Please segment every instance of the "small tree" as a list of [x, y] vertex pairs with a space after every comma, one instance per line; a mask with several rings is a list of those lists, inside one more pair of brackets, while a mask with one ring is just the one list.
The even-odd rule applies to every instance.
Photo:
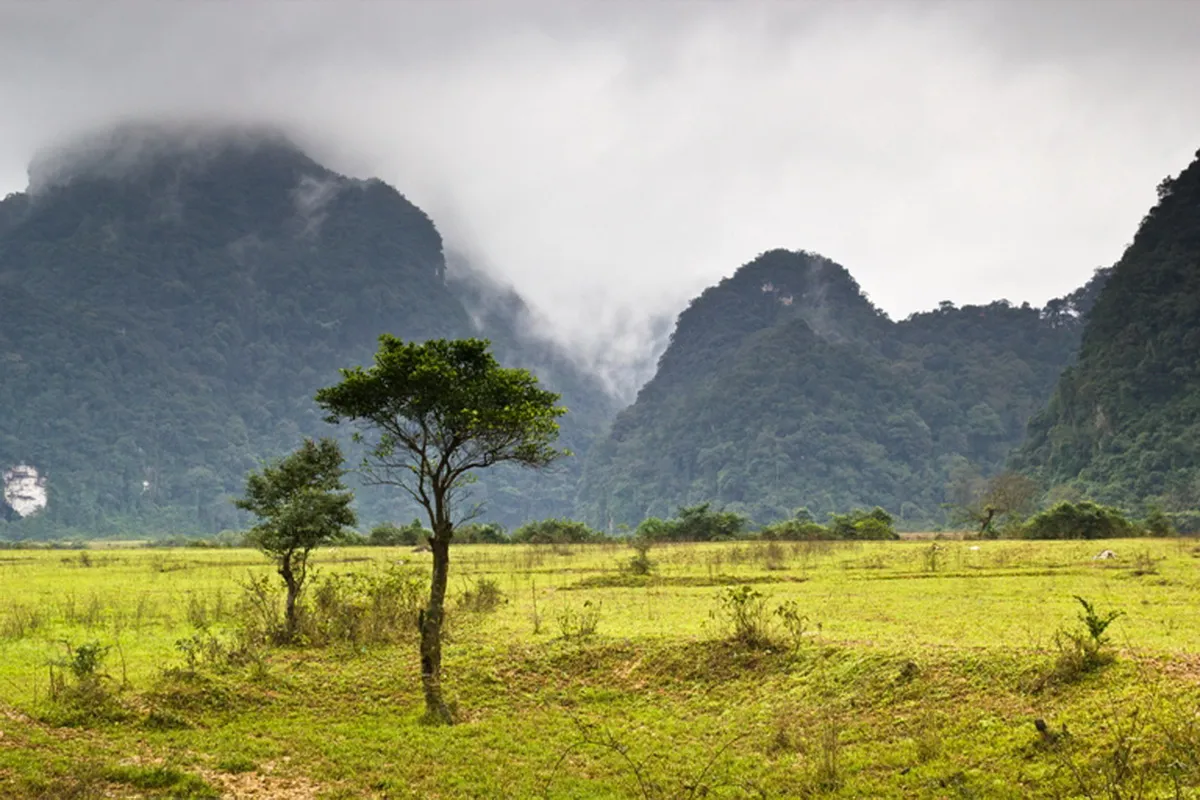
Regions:
[[354, 497], [341, 482], [343, 457], [337, 442], [325, 438], [318, 442], [308, 439], [292, 454], [248, 476], [245, 496], [234, 501], [235, 505], [256, 515], [263, 520], [250, 531], [250, 541], [274, 560], [287, 589], [284, 637], [289, 641], [295, 638], [298, 623], [297, 606], [308, 575], [308, 558], [313, 549], [338, 537], [346, 526], [353, 526], [356, 521], [355, 513], [349, 506]]
[[430, 521], [433, 565], [429, 602], [419, 617], [422, 681], [428, 718], [445, 723], [453, 722], [441, 690], [441, 641], [449, 563], [449, 548], [456, 526], [473, 516], [477, 509], [463, 511], [460, 506], [475, 471], [505, 462], [541, 469], [567, 452], [553, 448], [558, 432], [557, 418], [567, 411], [558, 405], [559, 395], [541, 389], [536, 378], [526, 370], [501, 368], [489, 351], [487, 340], [433, 340], [423, 343], [407, 343], [385, 333], [372, 367], [342, 370], [342, 383], [318, 391], [316, 402], [328, 412], [328, 422], [354, 421], [359, 427], [355, 440], [367, 442], [369, 449], [361, 467], [368, 482], [396, 486], [408, 493], [425, 511]]

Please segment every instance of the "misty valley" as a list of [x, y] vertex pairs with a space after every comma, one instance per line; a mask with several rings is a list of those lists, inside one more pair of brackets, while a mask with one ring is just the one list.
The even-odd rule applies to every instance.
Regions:
[[823, 254], [772, 243], [686, 304], [635, 394], [556, 337], [516, 289], [445, 246], [437, 221], [388, 183], [335, 173], [273, 127], [139, 123], [110, 128], [44, 151], [30, 167], [28, 189], [0, 201], [0, 795], [17, 798], [415, 798], [1200, 797], [1200, 442], [1200, 157], [1163, 182], [1128, 247], [1077, 289], [1046, 303], [941, 304], [896, 321], [874, 304], [847, 268]]

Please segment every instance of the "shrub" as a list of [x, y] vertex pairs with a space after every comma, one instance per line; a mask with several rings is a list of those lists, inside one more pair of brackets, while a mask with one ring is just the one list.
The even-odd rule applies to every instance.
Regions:
[[367, 537], [367, 544], [374, 546], [414, 546], [424, 541], [431, 534], [421, 524], [419, 520], [415, 519], [409, 525], [401, 527], [391, 522], [383, 522], [373, 527]]
[[770, 541], [813, 541], [834, 538], [832, 532], [827, 528], [811, 520], [789, 519], [766, 526], [760, 532], [760, 538]]
[[601, 604], [586, 599], [579, 610], [570, 605], [566, 605], [559, 609], [556, 615], [556, 620], [562, 639], [589, 637], [596, 632], [601, 615]]
[[1156, 508], [1152, 508], [1147, 514], [1143, 522], [1143, 528], [1148, 536], [1159, 537], [1167, 537], [1175, 535], [1176, 531], [1172, 520], [1160, 509]]
[[1179, 533], [1193, 535], [1200, 534], [1200, 511], [1183, 511], [1179, 512], [1173, 512], [1166, 515], [1173, 528]]
[[718, 594], [718, 607], [709, 615], [725, 626], [731, 639], [736, 642], [751, 648], [764, 648], [771, 645], [770, 624], [766, 606], [767, 597], [747, 584], [737, 587], [727, 587]]
[[458, 605], [464, 610], [479, 613], [492, 612], [506, 600], [498, 584], [494, 579], [484, 577], [478, 579], [473, 587], [467, 588], [459, 598]]
[[594, 530], [583, 522], [567, 519], [552, 518], [525, 524], [512, 534], [512, 542], [536, 544], [562, 544], [600, 541], [605, 538], [604, 534]]
[[1137, 528], [1117, 509], [1086, 501], [1081, 501], [1077, 503], [1062, 502], [1037, 514], [1025, 523], [1022, 532], [1025, 538], [1040, 539], [1094, 539], [1127, 537], [1137, 535]]
[[400, 641], [417, 634], [418, 615], [425, 599], [426, 579], [422, 571], [403, 567], [391, 567], [377, 572], [336, 574], [319, 577], [314, 587], [311, 600], [304, 608], [300, 630], [305, 641], [315, 646], [336, 643], [365, 644], [386, 643]]
[[66, 644], [66, 656], [49, 662], [50, 698], [54, 706], [47, 719], [59, 725], [81, 725], [96, 721], [109, 721], [122, 719], [128, 716], [109, 687], [113, 680], [101, 670], [110, 648], [94, 641], [76, 646]]
[[648, 518], [638, 526], [637, 535], [643, 538], [658, 542], [670, 541], [677, 542], [725, 541], [739, 538], [743, 533], [747, 524], [747, 518], [733, 512], [711, 510], [709, 502], [693, 506], [679, 508], [676, 519], [664, 520], [657, 518]]
[[894, 518], [882, 508], [877, 507], [871, 510], [857, 509], [847, 514], [831, 514], [830, 530], [834, 538], [850, 540], [879, 540], [898, 539], [899, 537], [894, 528]]
[[651, 539], [641, 536], [635, 536], [629, 540], [636, 554], [629, 560], [627, 565], [629, 572], [635, 575], [649, 575], [653, 572], [655, 565], [648, 554], [653, 544]]
[[497, 523], [471, 523], [457, 527], [453, 536], [456, 542], [467, 544], [504, 544], [510, 541], [503, 526]]
[[1078, 618], [1083, 626], [1082, 630], [1072, 631], [1060, 631], [1056, 634], [1055, 641], [1058, 652], [1050, 674], [1041, 680], [1040, 686], [1050, 683], [1071, 683], [1111, 662], [1116, 659], [1108, 648], [1109, 639], [1106, 632], [1109, 627], [1124, 612], [1113, 610], [1101, 615], [1092, 603], [1080, 596], [1074, 596], [1083, 608]]

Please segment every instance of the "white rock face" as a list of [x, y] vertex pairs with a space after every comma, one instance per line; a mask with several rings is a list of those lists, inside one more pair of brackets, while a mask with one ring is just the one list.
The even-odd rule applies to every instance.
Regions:
[[3, 490], [5, 502], [22, 517], [26, 517], [45, 508], [47, 504], [46, 480], [35, 467], [25, 464], [19, 464], [3, 473]]

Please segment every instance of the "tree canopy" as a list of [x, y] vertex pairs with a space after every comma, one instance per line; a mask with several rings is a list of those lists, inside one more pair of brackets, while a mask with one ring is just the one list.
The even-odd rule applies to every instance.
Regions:
[[274, 560], [287, 589], [286, 616], [286, 639], [294, 637], [297, 625], [297, 602], [307, 580], [309, 555], [316, 548], [335, 540], [344, 528], [356, 524], [356, 516], [350, 505], [354, 497], [343, 485], [343, 457], [337, 442], [331, 439], [314, 440], [308, 439], [293, 453], [248, 475], [244, 496], [234, 501], [237, 506], [261, 519], [250, 531], [249, 540]]
[[474, 509], [462, 510], [475, 472], [504, 463], [540, 470], [567, 453], [554, 447], [565, 408], [558, 405], [560, 395], [540, 388], [537, 378], [525, 369], [501, 367], [489, 350], [489, 341], [477, 339], [406, 342], [392, 335], [383, 334], [372, 367], [343, 369], [341, 383], [321, 389], [315, 397], [331, 423], [350, 422], [358, 428], [355, 439], [367, 446], [362, 469], [370, 482], [400, 488], [425, 511], [430, 522], [433, 563], [429, 602], [420, 617], [422, 679], [428, 718], [445, 724], [454, 721], [441, 690], [441, 646], [451, 541], [458, 523], [474, 515]]
[[821, 515], [850, 508], [882, 506], [908, 526], [939, 522], [956, 476], [964, 472], [988, 476], [1001, 470], [1013, 446], [1022, 440], [1029, 417], [1044, 403], [1063, 367], [1073, 360], [1084, 318], [1106, 274], [1102, 269], [1088, 286], [1041, 309], [1002, 302], [959, 308], [949, 304], [895, 323], [873, 306], [844, 268], [816, 254], [771, 250], [740, 269], [734, 276], [703, 292], [682, 314], [655, 376], [590, 453], [580, 491], [580, 514], [602, 529], [667, 515], [675, 507], [709, 502], [761, 524], [790, 517], [794, 508], [806, 506]]
[[1046, 484], [1069, 483], [1098, 500], [1124, 504], [1157, 503], [1174, 512], [1200, 508], [1200, 190], [1200, 152], [1194, 162], [1174, 178], [1165, 179], [1158, 188], [1158, 202], [1145, 218], [1096, 302], [1084, 331], [1078, 364], [1064, 372], [1047, 406], [1031, 422], [1028, 438], [1013, 465], [1036, 472]]
[[[327, 434], [312, 394], [337, 376], [337, 368], [369, 360], [383, 329], [413, 340], [488, 334], [502, 357], [528, 366], [569, 399], [575, 412], [564, 424], [563, 441], [577, 450], [609, 420], [614, 402], [601, 385], [563, 355], [556, 343], [534, 336], [520, 297], [472, 278], [465, 266], [451, 275], [434, 221], [396, 190], [380, 181], [358, 181], [331, 172], [280, 138], [246, 135], [179, 141], [167, 137], [128, 150], [147, 154], [139, 164], [120, 171], [105, 163], [77, 163], [69, 180], [41, 183], [35, 199], [20, 193], [0, 202], [0, 470], [27, 463], [48, 478], [49, 505], [34, 517], [10, 519], [0, 499], [0, 538], [87, 535], [211, 534], [249, 524], [230, 501], [262, 460], [286, 455], [301, 438]], [[579, 466], [547, 471], [493, 470], [476, 489], [495, 520], [513, 527], [535, 517], [570, 514]], [[409, 521], [416, 509], [406, 498], [364, 487], [350, 474], [364, 522]]]

